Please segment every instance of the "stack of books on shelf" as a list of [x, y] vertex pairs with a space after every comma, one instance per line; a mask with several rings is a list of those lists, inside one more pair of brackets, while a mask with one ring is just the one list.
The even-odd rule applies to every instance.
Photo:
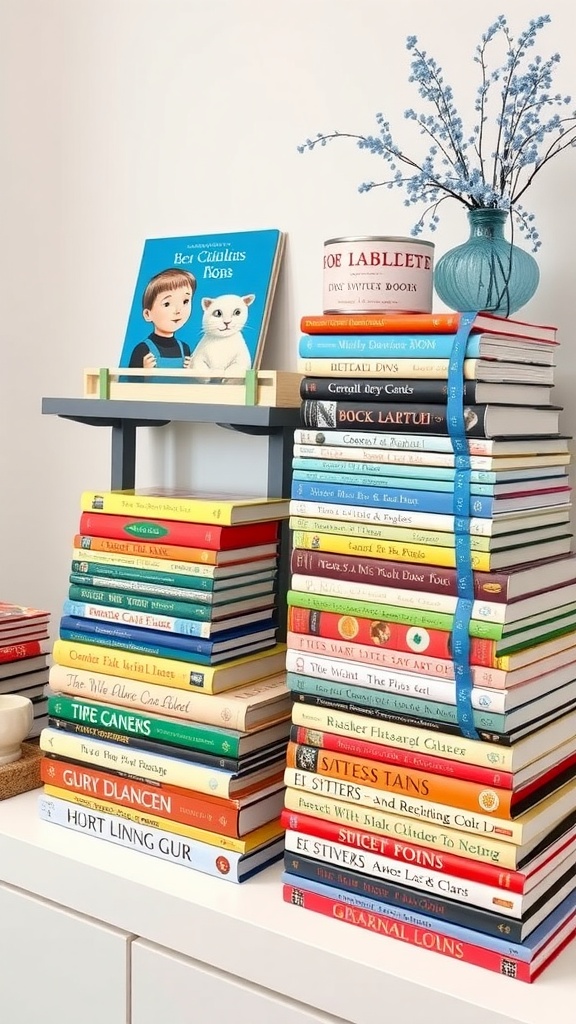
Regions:
[[19, 695], [32, 700], [34, 712], [34, 723], [27, 739], [37, 738], [47, 721], [47, 696], [50, 614], [44, 610], [8, 602], [0, 602], [0, 695]]
[[290, 696], [285, 683], [285, 645], [277, 642], [277, 572], [279, 523], [288, 516], [288, 500], [199, 495], [156, 489], [149, 491], [84, 492], [81, 499], [82, 514], [72, 556], [70, 586], [53, 652], [47, 727], [41, 732], [43, 794], [39, 806], [42, 819], [237, 883], [243, 881], [282, 855], [283, 772], [290, 725]]
[[576, 933], [576, 567], [570, 527], [569, 441], [559, 433], [559, 413], [551, 394], [557, 342], [554, 328], [480, 315], [473, 320], [469, 336], [457, 313], [430, 317], [320, 317], [303, 319], [299, 367], [306, 375], [302, 383], [302, 429], [296, 431], [290, 525], [293, 531], [291, 587], [288, 594], [287, 680], [294, 699], [286, 779], [284, 901], [525, 981], [532, 981]]

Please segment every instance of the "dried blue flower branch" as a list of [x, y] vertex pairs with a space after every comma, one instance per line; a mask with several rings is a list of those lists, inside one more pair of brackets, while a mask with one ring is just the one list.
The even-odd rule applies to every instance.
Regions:
[[[562, 117], [557, 110], [571, 104], [571, 97], [551, 92], [554, 72], [561, 59], [558, 52], [545, 59], [539, 56], [529, 59], [528, 50], [534, 46], [537, 34], [551, 21], [549, 14], [530, 20], [527, 28], [514, 40], [504, 16], [500, 15], [483, 34], [475, 52], [474, 61], [480, 68], [480, 80], [475, 101], [476, 125], [468, 132], [455, 104], [453, 90], [444, 80], [443, 71], [434, 58], [418, 47], [417, 36], [409, 36], [405, 44], [412, 57], [409, 82], [416, 84], [420, 96], [432, 106], [432, 112], [418, 113], [412, 109], [405, 110], [405, 118], [416, 123], [429, 144], [428, 152], [420, 159], [411, 159], [394, 140], [389, 123], [381, 112], [376, 114], [379, 135], [363, 135], [337, 131], [307, 139], [298, 149], [301, 153], [336, 139], [355, 138], [359, 147], [383, 158], [392, 174], [386, 181], [366, 181], [359, 186], [360, 193], [379, 187], [404, 188], [407, 194], [404, 204], [408, 206], [424, 202], [429, 205], [411, 230], [413, 235], [419, 235], [426, 225], [433, 232], [439, 221], [438, 208], [447, 199], [455, 199], [469, 209], [490, 208], [509, 210], [525, 237], [536, 251], [541, 245], [533, 213], [526, 211], [520, 201], [542, 168], [562, 151], [576, 144], [576, 109]], [[504, 43], [505, 55], [502, 63], [490, 71], [487, 51], [497, 40]]]

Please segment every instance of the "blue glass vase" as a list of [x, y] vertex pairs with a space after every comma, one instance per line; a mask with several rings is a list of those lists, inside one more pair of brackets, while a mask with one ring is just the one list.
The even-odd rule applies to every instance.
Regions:
[[449, 251], [438, 261], [434, 273], [434, 286], [439, 297], [449, 308], [458, 311], [483, 311], [506, 317], [512, 314], [526, 304], [536, 291], [539, 281], [539, 269], [534, 257], [521, 248], [507, 241], [504, 235], [504, 228], [509, 216], [508, 211], [499, 209], [476, 208], [468, 211], [470, 235], [467, 241]]

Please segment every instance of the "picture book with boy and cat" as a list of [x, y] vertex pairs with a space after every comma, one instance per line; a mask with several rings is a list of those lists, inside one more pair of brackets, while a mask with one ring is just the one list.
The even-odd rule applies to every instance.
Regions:
[[[187, 371], [191, 382], [222, 382], [243, 379], [247, 370], [259, 368], [286, 236], [276, 229], [146, 240], [119, 365], [134, 368]], [[164, 374], [142, 377], [142, 381], [168, 383], [170, 379]], [[180, 382], [187, 379], [186, 373], [176, 378]]]

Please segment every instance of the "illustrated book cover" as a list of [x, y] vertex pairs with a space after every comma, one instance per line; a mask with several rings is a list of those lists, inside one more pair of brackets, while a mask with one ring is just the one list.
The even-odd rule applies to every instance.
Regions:
[[[248, 369], [259, 369], [284, 247], [285, 235], [276, 229], [230, 233], [148, 239], [145, 243], [119, 365], [130, 368], [188, 370], [191, 383], [242, 379]], [[169, 383], [172, 379], [182, 382], [182, 375], [174, 379], [160, 374], [143, 377], [141, 381]]]

